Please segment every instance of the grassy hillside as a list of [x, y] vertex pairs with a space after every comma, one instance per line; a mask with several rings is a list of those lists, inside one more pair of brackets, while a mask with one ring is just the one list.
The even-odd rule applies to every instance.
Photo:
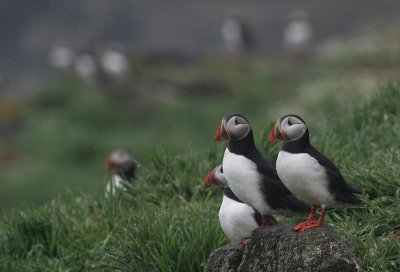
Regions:
[[[211, 138], [213, 131], [208, 132], [207, 142], [200, 152], [194, 153], [191, 148], [178, 151], [160, 150], [151, 157], [147, 167], [142, 167], [138, 181], [123, 195], [106, 200], [101, 194], [72, 194], [58, 198], [47, 204], [36, 209], [26, 208], [22, 210], [6, 212], [0, 221], [0, 271], [186, 271], [202, 271], [208, 256], [212, 250], [228, 242], [219, 227], [217, 213], [222, 193], [217, 189], [210, 194], [202, 185], [202, 179], [221, 159], [223, 147], [212, 142]], [[312, 126], [311, 135], [314, 145], [334, 160], [346, 178], [364, 191], [363, 198], [366, 205], [328, 213], [326, 222], [349, 238], [355, 247], [363, 269], [367, 271], [398, 271], [400, 267], [400, 178], [400, 145], [399, 141], [400, 121], [400, 86], [388, 85], [379, 90], [368, 102], [341, 116], [328, 116], [325, 126]], [[257, 144], [265, 155], [273, 162], [278, 147], [267, 144], [267, 132], [270, 128], [271, 119], [264, 118], [253, 123]], [[211, 118], [210, 122], [217, 125], [220, 118]], [[306, 118], [311, 124], [319, 118]], [[86, 177], [82, 177], [78, 182], [85, 182]], [[278, 218], [284, 223], [288, 219]], [[299, 217], [291, 220], [297, 222]]]
[[213, 55], [187, 59], [171, 56], [132, 55], [132, 73], [122, 82], [113, 83], [106, 79], [90, 85], [70, 73], [50, 82], [44, 83], [35, 96], [26, 100], [24, 106], [19, 103], [8, 103], [0, 97], [0, 131], [9, 120], [18, 119], [14, 126], [19, 128], [7, 137], [0, 135], [0, 210], [25, 206], [31, 207], [46, 203], [60, 194], [79, 191], [101, 193], [104, 178], [103, 161], [111, 150], [121, 146], [131, 149], [141, 164], [139, 173], [150, 167], [151, 158], [159, 148], [173, 154], [185, 154], [190, 153], [196, 157], [205, 155], [210, 145], [210, 140], [221, 117], [228, 113], [239, 112], [248, 117], [260, 137], [263, 129], [269, 129], [270, 124], [279, 116], [291, 112], [298, 113], [306, 119], [313, 129], [320, 130], [334, 117], [340, 119], [352, 112], [354, 105], [360, 105], [374, 94], [379, 86], [400, 79], [400, 51], [398, 45], [399, 22], [377, 26], [368, 26], [356, 36], [327, 42], [317, 48], [314, 55], [303, 64], [295, 64], [281, 58], [258, 55], [247, 55], [242, 58], [232, 58]]
[[[169, 152], [201, 154], [206, 152], [215, 129], [222, 116], [233, 111], [241, 113], [248, 117], [255, 128], [267, 128], [279, 115], [289, 112], [295, 112], [301, 115], [316, 129], [323, 127], [328, 116], [344, 117], [356, 103], [360, 104], [371, 96], [379, 85], [399, 77], [400, 58], [395, 55], [388, 62], [379, 55], [375, 58], [368, 52], [368, 61], [360, 57], [315, 58], [302, 65], [296, 65], [280, 60], [255, 56], [243, 59], [231, 59], [208, 56], [185, 64], [175, 63], [151, 64], [139, 58], [134, 60], [135, 71], [128, 86], [122, 87], [88, 86], [76, 77], [67, 76], [45, 84], [34, 98], [26, 102], [19, 130], [4, 141], [17, 160], [0, 164], [0, 208], [17, 207], [24, 204], [29, 206], [43, 204], [67, 190], [101, 193], [104, 176], [103, 161], [112, 149], [122, 146], [131, 149], [144, 168], [149, 167], [150, 158], [156, 150], [162, 148]], [[110, 90], [120, 94], [116, 97]]]

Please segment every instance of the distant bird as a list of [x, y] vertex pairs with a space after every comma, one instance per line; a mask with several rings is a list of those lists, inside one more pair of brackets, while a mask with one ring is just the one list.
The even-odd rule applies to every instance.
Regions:
[[72, 67], [74, 62], [75, 54], [72, 48], [71, 48], [67, 46], [56, 46], [52, 48], [51, 47], [48, 57], [48, 62], [50, 66], [63, 71], [69, 71]]
[[[312, 208], [308, 219], [304, 222], [299, 224], [293, 228], [296, 231], [302, 231], [320, 226], [323, 221], [327, 207], [334, 207], [340, 204], [359, 204], [362, 202], [353, 194], [361, 194], [360, 190], [347, 183], [337, 168], [331, 161], [312, 146], [309, 140], [309, 131], [304, 121], [300, 116], [291, 114], [292, 115], [286, 115], [278, 119], [269, 136], [269, 141], [273, 143], [282, 143], [282, 147], [278, 155], [276, 165], [278, 174], [282, 181], [287, 187], [291, 191], [299, 198], [311, 204]], [[322, 209], [318, 222], [314, 222], [317, 205], [321, 205]]]
[[233, 54], [238, 54], [245, 50], [249, 49], [251, 45], [251, 39], [248, 27], [243, 21], [237, 14], [231, 14], [223, 20], [221, 27], [222, 37], [228, 51]]
[[123, 189], [123, 183], [125, 182], [132, 183], [135, 177], [136, 163], [134, 159], [132, 154], [126, 149], [121, 148], [112, 151], [105, 161], [104, 165], [106, 170], [114, 173], [113, 179], [109, 181], [106, 185], [106, 195], [111, 195], [115, 194], [117, 190]]
[[[261, 226], [262, 220], [262, 216], [259, 212], [238, 199], [229, 187], [224, 176], [222, 165], [219, 165], [208, 174], [204, 180], [204, 185], [207, 187], [222, 185], [224, 189], [222, 202], [219, 211], [219, 219], [221, 227], [226, 236], [233, 242], [241, 242], [242, 244], [246, 244], [248, 235], [255, 229]], [[277, 224], [277, 221], [271, 216], [269, 219], [271, 225]]]
[[219, 141], [228, 140], [229, 142], [224, 154], [223, 163], [224, 174], [230, 188], [237, 197], [245, 203], [259, 211], [263, 216], [263, 222], [262, 227], [268, 225], [268, 217], [275, 213], [287, 214], [288, 212], [303, 213], [309, 212], [309, 206], [296, 198], [283, 184], [280, 180], [275, 168], [268, 163], [257, 149], [254, 142], [253, 133], [249, 123], [245, 117], [236, 114], [224, 117], [213, 139]]
[[84, 53], [77, 55], [74, 59], [73, 68], [77, 75], [84, 81], [88, 84], [93, 86], [94, 85], [98, 84], [99, 78], [99, 69], [98, 64], [96, 59], [92, 54], [88, 53]]
[[127, 51], [121, 43], [117, 42], [108, 42], [105, 44], [100, 46], [97, 50], [99, 69], [99, 81], [103, 88], [107, 91], [107, 95], [115, 99], [126, 102], [127, 99], [131, 98], [134, 86], [133, 81], [134, 75], [132, 66]]
[[129, 60], [125, 54], [121, 50], [111, 47], [112, 48], [107, 48], [102, 51], [100, 57], [100, 65], [102, 69], [109, 77], [117, 79], [127, 76], [130, 70], [130, 64]]
[[307, 13], [302, 10], [295, 10], [290, 15], [290, 20], [288, 24], [285, 28], [283, 34], [283, 42], [285, 47], [289, 52], [294, 61], [303, 61], [306, 56], [313, 38], [313, 29], [311, 24], [308, 19]]

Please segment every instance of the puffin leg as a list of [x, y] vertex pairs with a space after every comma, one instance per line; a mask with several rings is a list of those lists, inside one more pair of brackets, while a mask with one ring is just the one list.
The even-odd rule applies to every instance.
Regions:
[[270, 217], [268, 215], [264, 215], [262, 218], [261, 228], [265, 228], [270, 225]]
[[321, 213], [319, 218], [317, 222], [316, 223], [312, 223], [305, 226], [301, 229], [299, 230], [302, 231], [303, 231], [314, 228], [319, 227], [322, 225], [323, 220], [326, 213], [326, 208], [323, 208], [321, 211]]
[[315, 223], [314, 222], [314, 220], [317, 206], [314, 204], [312, 204], [310, 214], [307, 220], [293, 227], [294, 232], [295, 231], [299, 231], [300, 230], [307, 225]]

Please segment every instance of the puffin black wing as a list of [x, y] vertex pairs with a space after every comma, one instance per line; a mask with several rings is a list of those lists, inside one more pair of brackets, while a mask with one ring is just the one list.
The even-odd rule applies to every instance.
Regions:
[[290, 192], [287, 188], [281, 181], [277, 173], [275, 168], [270, 165], [262, 156], [261, 154], [257, 152], [255, 158], [252, 159], [256, 163], [258, 171], [263, 175], [261, 186], [262, 191], [268, 204], [275, 210], [281, 210], [290, 211], [298, 213], [308, 213], [310, 209], [309, 205], [299, 200], [294, 194]]
[[223, 190], [224, 195], [233, 200], [239, 203], [243, 203], [243, 201], [242, 201], [238, 198], [237, 197], [232, 191], [229, 187], [224, 187], [224, 192]]
[[353, 194], [361, 194], [361, 191], [357, 188], [347, 183], [337, 167], [325, 156], [312, 146], [310, 144], [309, 150], [307, 150], [307, 153], [318, 161], [318, 163], [324, 167], [328, 178], [329, 188], [330, 192], [334, 195], [335, 200], [339, 202], [353, 204], [359, 204], [363, 203]]
[[126, 166], [125, 166], [119, 170], [119, 175], [124, 179], [129, 182], [133, 182], [133, 181], [135, 177], [136, 166], [135, 163], [133, 163]]
[[261, 213], [256, 210], [253, 208], [254, 214], [254, 218], [257, 223], [258, 226], [260, 227], [262, 223], [262, 217]]

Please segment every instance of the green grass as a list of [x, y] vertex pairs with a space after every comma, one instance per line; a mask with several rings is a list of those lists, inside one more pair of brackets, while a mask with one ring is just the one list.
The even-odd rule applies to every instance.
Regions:
[[[229, 242], [219, 227], [217, 213], [221, 197], [220, 189], [213, 191], [211, 195], [202, 185], [202, 179], [222, 158], [223, 147], [209, 140], [201, 152], [183, 148], [178, 151], [162, 149], [150, 157], [148, 166], [142, 166], [137, 182], [127, 188], [126, 193], [107, 200], [102, 194], [70, 193], [36, 209], [30, 208], [5, 212], [0, 223], [0, 271], [202, 271], [212, 250]], [[326, 223], [345, 235], [353, 244], [364, 271], [398, 271], [400, 267], [400, 239], [395, 237], [395, 231], [400, 230], [400, 143], [398, 139], [400, 128], [400, 86], [388, 84], [369, 100], [341, 118], [329, 115], [324, 126], [312, 126], [310, 134], [314, 145], [332, 159], [338, 165], [346, 179], [363, 190], [364, 205], [327, 213]], [[273, 162], [278, 147], [269, 145], [266, 140], [271, 121], [267, 120], [255, 128], [256, 142], [264, 154]], [[283, 222], [297, 222], [300, 218], [290, 219], [278, 218]]]

